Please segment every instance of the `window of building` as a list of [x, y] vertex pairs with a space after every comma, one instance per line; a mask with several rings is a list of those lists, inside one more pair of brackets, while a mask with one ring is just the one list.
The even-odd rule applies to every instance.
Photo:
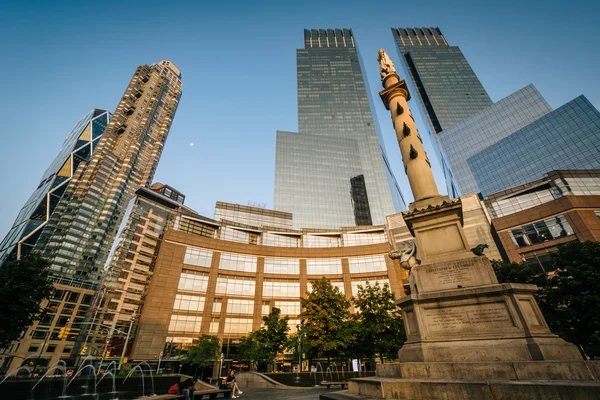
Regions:
[[249, 279], [231, 278], [218, 277], [217, 280], [216, 290], [215, 292], [219, 294], [237, 295], [248, 296], [254, 296], [255, 292], [255, 281]]
[[75, 304], [64, 304], [64, 305], [61, 311], [61, 314], [71, 315], [73, 313], [75, 306]]
[[299, 275], [299, 259], [283, 258], [264, 258], [264, 273], [269, 274], [284, 274]]
[[252, 315], [254, 312], [254, 300], [238, 299], [228, 299], [227, 314], [248, 314]]
[[300, 314], [300, 302], [294, 301], [276, 301], [275, 303], [275, 307], [279, 308], [281, 310], [281, 314], [284, 315], [292, 316], [296, 316]]
[[308, 234], [303, 236], [303, 247], [309, 248], [330, 247], [341, 247], [341, 239], [339, 235], [314, 235]]
[[593, 212], [597, 215], [596, 216], [600, 218], [600, 210], [596, 210]]
[[208, 275], [204, 274], [195, 273], [194, 271], [185, 271], [180, 275], [180, 279], [178, 287], [179, 290], [191, 291], [196, 292], [206, 292], [208, 284]]
[[70, 317], [66, 316], [60, 316], [57, 320], [56, 325], [57, 327], [61, 327], [66, 326], [70, 319]]
[[66, 301], [70, 302], [74, 302], [75, 303], [78, 301], [80, 294], [81, 293], [73, 292], [69, 292]]
[[45, 339], [48, 335], [49, 331], [46, 329], [35, 329], [37, 330], [33, 331], [32, 336], [33, 339]]
[[185, 310], [190, 311], [200, 312], [204, 311], [205, 297], [188, 295], [178, 294], [177, 293], [173, 309], [176, 310]]
[[[344, 294], [344, 282], [342, 281], [330, 281], [330, 283], [333, 287], [337, 287], [340, 292], [340, 293]], [[307, 290], [309, 293], [312, 292], [312, 284], [313, 283], [309, 282], [307, 284]]]
[[40, 344], [38, 343], [33, 343], [29, 345], [28, 352], [38, 352], [40, 347]]
[[513, 229], [509, 231], [509, 235], [513, 241], [517, 246], [522, 247], [572, 235], [575, 233], [563, 215], [559, 215], [551, 218], [536, 222], [532, 224]]
[[373, 244], [379, 243], [383, 243], [387, 242], [386, 236], [384, 231], [377, 231], [373, 232], [363, 232], [359, 233], [352, 232], [344, 233], [343, 236], [344, 246], [355, 246]]
[[370, 272], [387, 271], [387, 265], [386, 267], [385, 257], [382, 255], [375, 255], [377, 256], [358, 257], [348, 258], [350, 273], [361, 273]]
[[249, 256], [234, 254], [226, 253], [222, 253], [220, 258], [219, 269], [238, 271], [245, 272], [256, 272], [257, 258], [256, 256]]
[[300, 298], [300, 282], [271, 281], [263, 281], [263, 297], [270, 297], [283, 298], [287, 297]]
[[207, 267], [211, 266], [212, 255], [212, 251], [196, 248], [191, 247], [187, 247], [186, 252], [184, 259], [185, 264], [193, 265]]
[[169, 328], [169, 332], [181, 332], [185, 333], [196, 334], [200, 333], [202, 318], [201, 316], [194, 316], [178, 315], [174, 314], [171, 317]]
[[57, 345], [51, 344], [47, 346], [46, 351], [47, 352], [52, 353], [56, 351], [56, 349]]
[[270, 304], [269, 302], [263, 302], [261, 308], [261, 314], [264, 316], [269, 314], [271, 309]]
[[50, 301], [47, 306], [46, 309], [48, 312], [53, 313], [57, 312], [58, 308], [60, 303], [55, 301]]
[[52, 295], [52, 299], [58, 300], [62, 300], [65, 294], [65, 291], [63, 290], [55, 289]]
[[67, 353], [65, 354], [71, 353], [72, 349], [72, 347], [64, 347], [63, 349], [63, 353]]
[[358, 287], [359, 285], [363, 287], [365, 287], [368, 282], [371, 286], [372, 286], [376, 284], [377, 282], [381, 286], [382, 286], [387, 283], [389, 286], [389, 281], [387, 278], [381, 279], [383, 278], [372, 278], [374, 279], [370, 279], [361, 281], [354, 281], [354, 280], [351, 282], [352, 286], [352, 294], [353, 296], [357, 296], [358, 292]]
[[209, 333], [214, 334], [218, 334], [220, 322], [220, 319], [218, 318], [212, 318], [210, 323], [209, 332]]
[[38, 325], [48, 326], [51, 325], [53, 320], [55, 316], [54, 314], [44, 314], [38, 323]]
[[212, 311], [214, 312], [212, 313], [221, 313], [222, 307], [222, 299], [214, 299]]
[[291, 247], [295, 248], [300, 247], [300, 236], [296, 235], [286, 235], [282, 233], [277, 233], [267, 232], [263, 234], [263, 245], [266, 246]]
[[81, 304], [89, 305], [91, 303], [93, 296], [89, 294], [84, 294]]
[[328, 259], [307, 259], [307, 275], [317, 275], [338, 274], [342, 274], [342, 265], [340, 259], [326, 258]]
[[253, 325], [253, 319], [247, 318], [225, 318], [225, 324], [224, 331], [230, 334], [244, 335], [252, 331]]
[[290, 328], [287, 333], [288, 335], [295, 334], [297, 331], [297, 327], [300, 325], [301, 321], [300, 319], [289, 319], [287, 323], [288, 327]]

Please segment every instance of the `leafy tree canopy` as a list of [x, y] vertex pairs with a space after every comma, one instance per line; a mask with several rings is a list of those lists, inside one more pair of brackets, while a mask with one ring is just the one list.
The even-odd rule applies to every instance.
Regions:
[[509, 263], [511, 264], [494, 263], [494, 268], [500, 282], [532, 283], [537, 284], [540, 289], [538, 297], [539, 304], [551, 331], [568, 341], [584, 348], [588, 355], [595, 355], [600, 356], [600, 319], [597, 314], [600, 307], [600, 243], [588, 241], [584, 242], [574, 241], [558, 246], [556, 253], [550, 253], [555, 271], [549, 278], [544, 274], [538, 274], [525, 264]]
[[358, 325], [358, 347], [365, 356], [372, 358], [377, 352], [380, 356], [382, 361], [385, 355], [395, 358], [397, 352], [406, 340], [404, 326], [399, 308], [395, 305], [394, 296], [386, 282], [382, 287], [377, 283], [371, 286], [368, 281], [365, 286], [359, 285], [357, 296], [353, 301], [356, 308], [355, 318]]
[[542, 272], [537, 272], [529, 265], [525, 263], [515, 263], [517, 262], [505, 263], [494, 260], [492, 263], [493, 268], [500, 283], [521, 283], [534, 284], [540, 286], [540, 287], [545, 285], [547, 281], [547, 275]]
[[558, 246], [558, 252], [550, 254], [556, 271], [542, 291], [541, 308], [552, 331], [568, 341], [585, 347], [593, 354], [600, 355], [600, 319], [599, 315], [600, 303], [600, 242], [583, 242], [575, 241]]
[[259, 329], [242, 338], [239, 345], [239, 354], [241, 358], [250, 360], [252, 365], [264, 366], [269, 362], [275, 359], [276, 355], [281, 352], [287, 340], [287, 333], [289, 329], [288, 323], [289, 317], [282, 317], [280, 308], [274, 307], [268, 315], [263, 317], [264, 325]]
[[188, 349], [188, 351], [184, 359], [184, 363], [197, 366], [203, 368], [212, 366], [214, 362], [219, 356], [221, 348], [221, 344], [217, 336], [206, 334], [201, 334], [198, 339], [194, 339], [193, 344]]
[[355, 332], [352, 328], [352, 319], [349, 311], [350, 303], [339, 290], [336, 286], [335, 288], [325, 277], [312, 282], [312, 290], [307, 297], [301, 299], [302, 312], [299, 317], [303, 320], [301, 330], [303, 339], [302, 346], [311, 357], [320, 356], [325, 356], [329, 358], [342, 354], [353, 346], [355, 339]]
[[53, 288], [52, 284], [49, 280], [49, 262], [36, 253], [32, 253], [26, 257], [19, 260], [7, 262], [0, 267], [0, 311], [0, 348], [7, 348], [11, 342], [19, 339], [24, 331], [35, 321], [41, 317], [43, 310], [40, 306], [42, 301], [50, 296]]

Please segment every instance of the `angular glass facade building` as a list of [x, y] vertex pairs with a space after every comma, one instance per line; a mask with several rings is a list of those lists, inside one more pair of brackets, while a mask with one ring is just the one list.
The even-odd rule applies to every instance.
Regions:
[[[499, 101], [481, 112], [454, 125], [438, 134], [438, 140], [443, 149], [455, 180], [463, 193], [478, 193], [482, 191], [474, 176], [476, 171], [468, 165], [467, 160], [478, 153], [500, 141], [552, 111], [552, 109], [534, 86], [529, 85]], [[512, 164], [512, 155], [509, 153], [502, 156], [503, 167], [498, 171], [508, 172]], [[492, 181], [487, 184], [494, 184]]]
[[[429, 132], [433, 139], [434, 146], [445, 176], [448, 193], [451, 197], [458, 197], [461, 191], [455, 180], [443, 148], [439, 143], [437, 134], [452, 127], [461, 121], [481, 111], [492, 104], [492, 101], [459, 48], [448, 44], [439, 28], [391, 28], [399, 52], [419, 99], [421, 109], [429, 125]], [[464, 189], [461, 193], [468, 194]]]
[[551, 112], [545, 114], [500, 140], [468, 158], [467, 162], [479, 191], [485, 196], [521, 184], [543, 178], [548, 171], [555, 169], [600, 169], [600, 113], [584, 96], [580, 96]]
[[274, 209], [294, 214], [294, 227], [334, 228], [344, 226], [385, 224], [385, 216], [406, 208], [401, 193], [387, 162], [381, 133], [372, 112], [373, 106], [352, 31], [348, 29], [305, 30], [304, 35], [305, 48], [297, 50], [298, 118], [298, 133], [277, 131]]
[[93, 109], [79, 121], [67, 136], [58, 154], [44, 173], [38, 186], [20, 211], [11, 229], [0, 244], [0, 265], [8, 259], [19, 258], [28, 254], [36, 243], [49, 218], [53, 215], [57, 205], [79, 167], [83, 162], [82, 169], [94, 154], [103, 133], [109, 122], [111, 114], [105, 110]]

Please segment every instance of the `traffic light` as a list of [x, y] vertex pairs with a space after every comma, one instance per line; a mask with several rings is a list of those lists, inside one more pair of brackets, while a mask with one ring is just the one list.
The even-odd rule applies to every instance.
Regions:
[[110, 351], [106, 351], [104, 358], [106, 359], [107, 358], [110, 356]]
[[70, 328], [66, 327], [62, 327], [59, 332], [58, 337], [60, 339], [66, 338], [70, 333]]
[[81, 351], [80, 354], [81, 356], [82, 354], [82, 356], [87, 354], [87, 351], [88, 347], [86, 346], [84, 346]]

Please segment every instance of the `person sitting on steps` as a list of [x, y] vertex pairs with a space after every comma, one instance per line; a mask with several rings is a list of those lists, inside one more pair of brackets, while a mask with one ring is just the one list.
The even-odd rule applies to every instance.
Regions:
[[231, 370], [229, 374], [226, 379], [227, 387], [232, 390], [231, 398], [238, 398], [240, 397], [235, 395], [235, 391], [237, 390], [238, 394], [242, 394], [243, 393], [239, 388], [236, 381], [234, 370]]

